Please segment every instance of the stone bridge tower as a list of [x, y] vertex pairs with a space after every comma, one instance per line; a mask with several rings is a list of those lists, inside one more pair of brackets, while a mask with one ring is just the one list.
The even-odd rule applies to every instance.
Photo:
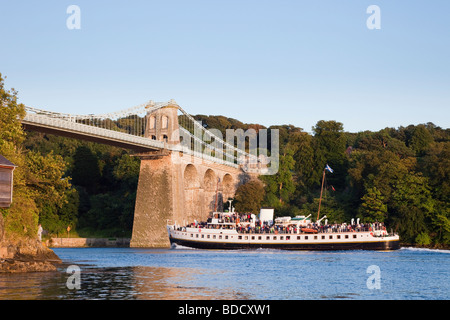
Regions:
[[180, 143], [179, 135], [178, 112], [178, 106], [174, 100], [170, 100], [169, 105], [163, 108], [158, 109], [153, 112], [149, 112], [146, 117], [146, 128], [145, 137], [155, 140], [162, 141], [174, 145]]

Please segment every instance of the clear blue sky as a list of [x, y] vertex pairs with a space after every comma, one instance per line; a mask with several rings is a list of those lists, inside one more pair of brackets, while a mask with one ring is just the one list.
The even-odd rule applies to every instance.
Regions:
[[[431, 122], [446, 129], [450, 126], [450, 0], [383, 1], [375, 0], [232, 0], [90, 1], [72, 0], [12, 1], [0, 0], [0, 72], [8, 77], [5, 86], [17, 88], [21, 102], [30, 106], [66, 113], [88, 114], [122, 110], [150, 100], [165, 101], [173, 98], [190, 114], [225, 115], [248, 123], [273, 124], [292, 124], [308, 131], [320, 120], [336, 120], [342, 122], [346, 131], [356, 132]], [[81, 30], [70, 30], [66, 27], [67, 7], [73, 3], [81, 8]], [[374, 4], [381, 8], [381, 30], [370, 30], [366, 27], [367, 7]]]

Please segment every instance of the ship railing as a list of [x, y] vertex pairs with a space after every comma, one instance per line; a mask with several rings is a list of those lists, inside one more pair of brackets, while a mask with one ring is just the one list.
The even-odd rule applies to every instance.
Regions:
[[[344, 234], [349, 234], [365, 232], [373, 232], [373, 234], [377, 236], [381, 236], [394, 235], [393, 233], [385, 233], [385, 235], [380, 235], [378, 234], [386, 230], [381, 228], [374, 229], [367, 227], [360, 227], [362, 228], [342, 229], [338, 229], [340, 228], [334, 229], [330, 228], [326, 229], [308, 228], [317, 230], [317, 234], [337, 234], [335, 233]], [[307, 232], [302, 232], [301, 229], [298, 233], [296, 229], [291, 229], [287, 230], [285, 229], [269, 228], [269, 230], [262, 228], [253, 227], [251, 228], [241, 227], [243, 228], [236, 228], [237, 232], [243, 234], [303, 234], [303, 233], [307, 234]]]

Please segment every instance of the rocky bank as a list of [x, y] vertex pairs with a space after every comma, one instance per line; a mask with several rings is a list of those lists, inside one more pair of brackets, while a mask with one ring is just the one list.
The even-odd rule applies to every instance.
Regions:
[[36, 239], [22, 238], [24, 239], [8, 239], [5, 235], [2, 215], [0, 213], [0, 273], [11, 272], [25, 272], [48, 271], [52, 271], [56, 270], [56, 265], [61, 263], [60, 258], [50, 249], [44, 246], [41, 242]]

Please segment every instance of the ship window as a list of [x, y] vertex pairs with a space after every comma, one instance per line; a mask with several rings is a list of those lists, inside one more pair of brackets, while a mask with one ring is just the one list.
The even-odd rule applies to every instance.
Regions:
[[270, 236], [266, 236], [266, 240], [270, 240]]
[[319, 238], [316, 236], [314, 236], [314, 240], [317, 240]]
[[339, 235], [337, 235], [337, 239], [341, 239], [341, 236]]
[[191, 234], [191, 237], [193, 237], [193, 234]]
[[222, 239], [222, 235], [219, 235], [219, 239]]
[[213, 239], [216, 239], [216, 235], [213, 235]]
[[286, 240], [290, 240], [290, 236], [286, 236]]
[[320, 237], [324, 240], [325, 238], [325, 236]]
[[210, 235], [207, 235], [208, 240], [210, 237]]
[[283, 240], [285, 238], [282, 236], [280, 236], [280, 240]]
[[308, 236], [305, 236], [304, 239], [307, 240], [308, 240]]
[[356, 233], [354, 236], [353, 234], [353, 238], [357, 238], [357, 237]]
[[202, 233], [201, 238], [204, 238], [204, 234], [203, 235]]
[[333, 239], [333, 236], [331, 235], [330, 234], [329, 239]]
[[200, 237], [198, 236], [200, 235], [196, 234], [196, 238]]
[[274, 235], [273, 240], [277, 240], [277, 237], [275, 236]]
[[242, 236], [238, 236], [238, 239], [241, 240], [242, 240]]
[[245, 236], [245, 240], [248, 240], [248, 236]]
[[258, 236], [258, 240], [261, 240], [263, 238], [260, 236]]
[[297, 236], [297, 240], [300, 240], [300, 236]]
[[226, 234], [225, 239], [228, 239], [228, 236]]
[[255, 240], [255, 236], [252, 236], [251, 239], [254, 240]]
[[350, 237], [347, 235], [345, 235], [345, 239], [348, 239]]

